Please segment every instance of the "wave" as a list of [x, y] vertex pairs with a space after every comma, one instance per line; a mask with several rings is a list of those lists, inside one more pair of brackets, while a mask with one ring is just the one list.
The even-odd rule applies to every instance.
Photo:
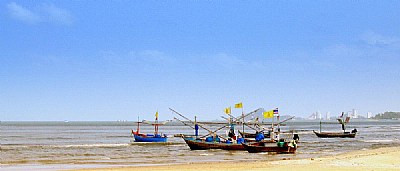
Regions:
[[119, 135], [121, 136], [115, 135], [111, 135], [113, 136], [104, 136], [107, 138], [132, 138], [132, 136], [128, 135]]
[[2, 145], [2, 148], [10, 150], [11, 149], [16, 149], [41, 148], [87, 148], [96, 147], [105, 148], [120, 147], [129, 146], [129, 144], [125, 143], [127, 144], [76, 144], [58, 145], [45, 145], [27, 144], [18, 144], [6, 145]]
[[361, 140], [362, 142], [373, 143], [387, 143], [392, 142], [395, 140], [381, 139], [379, 140]]
[[184, 143], [180, 143], [178, 144], [179, 143], [175, 144], [167, 145], [169, 147], [181, 147], [188, 146]]
[[51, 145], [51, 147], [62, 148], [82, 148], [99, 147], [120, 147], [129, 146], [128, 142], [123, 144], [81, 144], [65, 145]]
[[129, 145], [145, 146], [173, 146], [185, 144], [184, 142], [136, 142], [132, 141]]

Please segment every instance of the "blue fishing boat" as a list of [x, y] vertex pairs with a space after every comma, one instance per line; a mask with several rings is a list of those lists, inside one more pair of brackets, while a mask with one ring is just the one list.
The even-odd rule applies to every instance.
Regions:
[[166, 142], [167, 140], [167, 136], [158, 134], [133, 134], [135, 139], [135, 142]]
[[[141, 122], [139, 122], [139, 118], [138, 117], [137, 127], [137, 131], [135, 132], [132, 130], [131, 129], [133, 137], [134, 135], [135, 142], [167, 142], [167, 136], [164, 134], [160, 134], [158, 133], [158, 129], [159, 125], [162, 125], [166, 123], [167, 122], [159, 123], [158, 120], [158, 112], [156, 112], [156, 119], [154, 123], [150, 123], [145, 121]], [[147, 123], [153, 125], [155, 129], [154, 134], [143, 134], [139, 132], [140, 128], [140, 123]]]

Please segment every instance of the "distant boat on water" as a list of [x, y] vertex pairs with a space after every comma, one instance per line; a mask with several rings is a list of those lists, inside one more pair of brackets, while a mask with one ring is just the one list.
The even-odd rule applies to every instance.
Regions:
[[[155, 116], [156, 116], [155, 122], [153, 123], [147, 122], [149, 121], [144, 121], [140, 122], [138, 117], [137, 127], [137, 131], [135, 133], [132, 129], [131, 132], [134, 137], [135, 142], [167, 142], [167, 136], [164, 134], [159, 134], [158, 129], [159, 125], [164, 125], [166, 122], [159, 123], [158, 120], [158, 111], [157, 111]], [[155, 130], [154, 134], [143, 134], [139, 132], [140, 128], [140, 123], [145, 123], [150, 124], [154, 126]]]
[[313, 131], [318, 137], [323, 138], [355, 138], [357, 130], [355, 129], [350, 132], [317, 132], [313, 130]]
[[140, 134], [140, 133], [138, 134], [134, 132], [132, 132], [133, 136], [134, 136], [135, 142], [167, 142], [167, 137], [165, 135], [155, 134]]
[[345, 125], [350, 122], [350, 117], [346, 117], [346, 118], [344, 121], [343, 118], [344, 113], [342, 111], [342, 115], [338, 118], [338, 122], [342, 125], [342, 128], [343, 132], [322, 132], [321, 129], [322, 122], [320, 120], [320, 130], [321, 131], [317, 132], [313, 130], [314, 134], [318, 137], [323, 138], [355, 138], [357, 131], [357, 129], [354, 129], [350, 132], [346, 132], [345, 129]]

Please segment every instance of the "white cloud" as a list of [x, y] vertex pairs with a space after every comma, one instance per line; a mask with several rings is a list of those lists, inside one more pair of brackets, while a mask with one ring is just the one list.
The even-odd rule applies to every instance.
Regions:
[[346, 44], [335, 44], [337, 45], [332, 45], [324, 48], [317, 52], [315, 55], [311, 56], [310, 61], [311, 67], [321, 68], [332, 70], [339, 70], [344, 67], [348, 67], [347, 65], [360, 62], [360, 59], [363, 55], [363, 51], [361, 51], [357, 48]]
[[176, 63], [175, 58], [169, 56], [163, 52], [156, 50], [145, 50], [138, 52], [134, 51], [130, 52], [130, 56], [134, 58], [136, 59], [134, 60], [138, 60], [148, 64], [161, 64], [165, 65], [168, 64], [172, 64]]
[[228, 69], [235, 69], [233, 70], [240, 69], [244, 69], [248, 70], [257, 69], [262, 69], [269, 65], [273, 65], [271, 64], [271, 60], [248, 58], [241, 56], [240, 57], [233, 55], [225, 53], [218, 53], [213, 55], [203, 57], [202, 61], [200, 62], [207, 62], [208, 60], [208, 64], [211, 65]]
[[53, 5], [43, 5], [43, 7], [42, 8], [45, 13], [45, 17], [46, 15], [48, 17], [48, 21], [51, 22], [60, 24], [65, 25], [71, 25], [73, 22], [72, 16], [68, 11], [57, 7]]
[[139, 52], [139, 56], [140, 56], [145, 59], [153, 61], [163, 61], [168, 60], [168, 57], [162, 52], [155, 50], [144, 50], [146, 51]]
[[395, 37], [389, 37], [378, 34], [374, 32], [368, 31], [370, 32], [367, 32], [362, 35], [361, 36], [361, 40], [370, 45], [378, 46], [387, 45], [395, 45], [400, 43], [399, 39]]
[[19, 5], [14, 2], [10, 2], [12, 3], [7, 4], [7, 7], [11, 16], [17, 19], [27, 23], [33, 24], [37, 23], [41, 21], [41, 17], [37, 14], [28, 9], [23, 7]]
[[39, 6], [39, 8], [31, 9], [22, 6], [14, 2], [10, 2], [12, 3], [7, 4], [7, 7], [9, 12], [12, 17], [23, 22], [30, 24], [45, 23], [49, 23], [63, 25], [71, 25], [73, 22], [73, 18], [72, 16], [67, 10], [59, 8], [54, 5], [42, 4], [44, 5]]
[[211, 60], [216, 64], [227, 68], [233, 68], [239, 66], [243, 66], [247, 64], [246, 61], [243, 60], [235, 56], [229, 55], [225, 53], [221, 53], [214, 55]]

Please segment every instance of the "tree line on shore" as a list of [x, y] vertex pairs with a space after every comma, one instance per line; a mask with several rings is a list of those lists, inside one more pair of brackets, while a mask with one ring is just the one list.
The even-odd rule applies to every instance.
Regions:
[[374, 117], [372, 118], [374, 119], [399, 119], [400, 117], [400, 112], [386, 112], [378, 114]]

